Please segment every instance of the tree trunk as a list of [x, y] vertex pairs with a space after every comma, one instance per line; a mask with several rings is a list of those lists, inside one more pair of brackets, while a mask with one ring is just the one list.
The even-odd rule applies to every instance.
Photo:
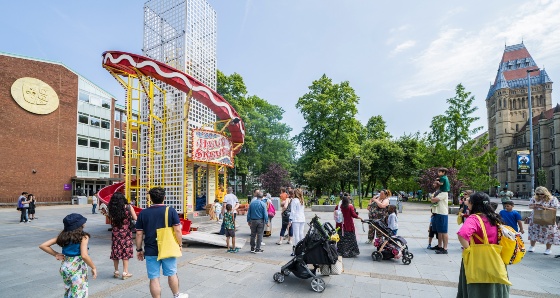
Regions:
[[248, 193], [246, 191], [246, 182], [247, 176], [248, 175], [245, 174], [241, 175], [242, 191], [243, 195], [244, 194]]

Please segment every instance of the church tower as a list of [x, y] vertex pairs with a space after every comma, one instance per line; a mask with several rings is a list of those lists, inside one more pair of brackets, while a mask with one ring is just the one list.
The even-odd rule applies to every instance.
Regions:
[[[528, 139], [522, 141], [523, 144], [514, 143], [515, 136], [523, 129], [528, 121], [528, 89], [527, 70], [539, 68], [523, 43], [505, 47], [503, 55], [499, 65], [494, 83], [490, 87], [486, 100], [489, 139], [491, 147], [497, 147], [497, 154], [498, 160], [496, 166], [491, 170], [492, 176], [496, 178], [503, 187], [507, 184], [518, 180], [516, 169], [511, 167], [508, 161], [511, 157], [511, 150], [505, 151], [513, 145], [517, 146], [527, 144], [525, 150], [529, 150]], [[533, 117], [537, 116], [552, 108], [551, 94], [552, 90], [552, 83], [545, 70], [530, 72]]]

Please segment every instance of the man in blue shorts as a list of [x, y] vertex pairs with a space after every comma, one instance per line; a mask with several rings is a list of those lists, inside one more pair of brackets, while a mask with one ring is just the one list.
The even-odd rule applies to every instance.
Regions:
[[432, 207], [432, 213], [435, 213], [433, 220], [433, 229], [437, 231], [438, 235], [438, 246], [430, 248], [435, 250], [436, 254], [448, 254], [447, 248], [448, 244], [448, 193], [450, 190], [450, 184], [446, 174], [448, 169], [444, 168], [440, 168], [438, 171], [438, 180], [434, 184], [439, 186], [439, 193], [435, 196], [431, 198], [431, 202], [435, 204]]
[[[165, 213], [166, 207], [163, 203], [165, 196], [165, 190], [160, 187], [156, 187], [149, 190], [148, 195], [153, 204], [148, 208], [144, 209], [138, 216], [136, 227], [136, 248], [138, 260], [143, 261], [145, 258], [148, 277], [150, 281], [149, 285], [152, 297], [161, 298], [161, 290], [159, 278], [160, 276], [160, 269], [163, 269], [163, 275], [168, 277], [168, 283], [175, 298], [188, 298], [188, 294], [179, 293], [179, 282], [177, 274], [177, 258], [168, 258], [157, 261], [158, 253], [158, 247], [156, 237], [157, 233], [157, 229], [165, 227]], [[180, 222], [178, 214], [174, 208], [169, 207], [168, 221], [168, 226], [173, 226], [175, 233], [177, 239], [182, 239], [182, 235]], [[182, 241], [176, 245], [182, 246]], [[144, 241], [144, 248], [141, 247]]]

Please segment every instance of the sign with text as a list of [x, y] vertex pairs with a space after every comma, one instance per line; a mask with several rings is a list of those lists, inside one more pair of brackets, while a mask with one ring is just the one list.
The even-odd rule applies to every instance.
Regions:
[[211, 164], [223, 165], [228, 167], [233, 168], [232, 148], [231, 141], [225, 136], [220, 133], [206, 130], [197, 129], [193, 130], [192, 143], [192, 160], [194, 161], [203, 162]]
[[530, 159], [530, 151], [526, 150], [522, 151], [517, 151], [517, 175], [525, 175], [530, 174], [530, 165], [532, 161]]

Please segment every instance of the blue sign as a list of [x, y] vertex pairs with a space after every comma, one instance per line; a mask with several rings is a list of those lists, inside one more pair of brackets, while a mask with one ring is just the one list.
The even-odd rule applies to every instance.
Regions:
[[517, 175], [525, 175], [530, 174], [530, 165], [532, 161], [530, 159], [530, 152], [526, 150], [524, 151], [517, 151]]

